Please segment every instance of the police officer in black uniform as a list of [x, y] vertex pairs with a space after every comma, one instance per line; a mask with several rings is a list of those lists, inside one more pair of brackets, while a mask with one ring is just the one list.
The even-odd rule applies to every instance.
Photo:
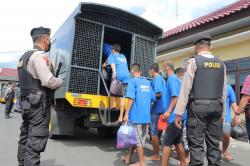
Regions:
[[20, 59], [17, 66], [20, 86], [21, 105], [23, 121], [21, 127], [20, 139], [18, 149], [18, 162], [19, 166], [40, 166], [40, 153], [44, 151], [46, 146], [47, 141], [49, 136], [49, 129], [50, 109], [53, 102], [53, 91], [62, 85], [62, 79], [55, 77], [53, 71], [53, 67], [49, 58], [46, 52], [50, 51], [50, 28], [39, 27], [31, 29], [31, 36], [33, 40], [34, 49], [26, 52]]
[[15, 84], [16, 83], [12, 82], [10, 83], [10, 87], [6, 90], [5, 95], [5, 103], [6, 101], [5, 106], [5, 119], [10, 119], [11, 117], [9, 115], [13, 107], [15, 95]]
[[190, 166], [200, 166], [204, 164], [204, 139], [207, 147], [207, 157], [209, 166], [220, 166], [221, 152], [219, 148], [219, 141], [221, 140], [222, 132], [222, 121], [223, 110], [225, 113], [226, 89], [226, 71], [224, 63], [210, 52], [211, 38], [209, 35], [203, 35], [198, 37], [194, 43], [194, 47], [197, 55], [194, 57], [189, 59], [187, 66], [187, 70], [185, 73], [181, 90], [175, 110], [176, 116], [175, 123], [177, 127], [181, 128], [182, 124], [182, 116], [187, 106], [187, 137], [190, 150]]

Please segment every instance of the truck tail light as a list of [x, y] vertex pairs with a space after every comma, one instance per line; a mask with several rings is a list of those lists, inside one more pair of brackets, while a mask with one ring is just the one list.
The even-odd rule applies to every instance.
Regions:
[[91, 106], [91, 104], [92, 104], [90, 99], [79, 98], [75, 98], [73, 101], [73, 105], [78, 106]]

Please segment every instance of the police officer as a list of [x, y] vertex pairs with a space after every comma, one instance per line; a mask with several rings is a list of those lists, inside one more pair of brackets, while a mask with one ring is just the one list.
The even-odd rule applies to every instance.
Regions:
[[226, 71], [225, 66], [221, 60], [216, 57], [210, 52], [211, 48], [211, 36], [204, 34], [206, 35], [199, 36], [194, 43], [194, 48], [197, 55], [194, 57], [189, 59], [187, 66], [187, 70], [184, 75], [182, 87], [180, 93], [175, 110], [176, 117], [175, 124], [180, 129], [182, 125], [182, 116], [187, 106], [187, 137], [190, 150], [190, 166], [200, 166], [204, 164], [204, 138], [207, 146], [207, 157], [209, 166], [220, 166], [221, 153], [219, 149], [219, 141], [221, 140], [222, 132], [222, 120], [223, 110], [225, 113], [226, 89]]
[[13, 82], [11, 82], [9, 87], [6, 91], [4, 96], [6, 104], [5, 105], [5, 119], [10, 119], [11, 117], [9, 115], [13, 107], [15, 95], [15, 83]]
[[30, 33], [33, 40], [34, 49], [26, 52], [20, 59], [17, 66], [20, 85], [21, 104], [23, 123], [22, 121], [21, 128], [20, 139], [18, 149], [18, 160], [19, 166], [40, 166], [40, 153], [44, 151], [46, 146], [47, 141], [49, 136], [49, 128], [48, 130], [50, 115], [50, 110], [53, 100], [53, 90], [61, 86], [63, 81], [59, 78], [56, 78], [53, 74], [53, 68], [50, 60], [46, 53], [50, 50], [51, 43], [50, 42], [50, 28], [39, 27], [37, 28], [33, 28]]

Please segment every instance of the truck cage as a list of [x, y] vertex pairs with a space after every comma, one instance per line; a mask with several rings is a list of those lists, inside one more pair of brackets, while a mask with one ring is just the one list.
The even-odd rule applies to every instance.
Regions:
[[[143, 76], [148, 77], [148, 69], [151, 64], [155, 63], [156, 49], [156, 39], [162, 36], [162, 29], [154, 25], [146, 20], [131, 13], [120, 9], [104, 5], [91, 3], [81, 3], [78, 7], [55, 34], [52, 40], [56, 40], [56, 44], [52, 47], [55, 49], [51, 51], [51, 55], [54, 56], [56, 66], [62, 58], [59, 56], [64, 56], [63, 60], [67, 59], [66, 65], [64, 65], [65, 69], [60, 74], [64, 76], [66, 81], [66, 86], [57, 92], [56, 93], [55, 98], [59, 99], [65, 97], [65, 93], [68, 92], [75, 94], [85, 94], [100, 95], [101, 88], [104, 89], [109, 99], [109, 104], [108, 109], [103, 108], [99, 108], [99, 112], [101, 115], [102, 123], [107, 126], [111, 125], [110, 108], [110, 96], [107, 84], [106, 85], [102, 71], [102, 64], [104, 60], [102, 56], [103, 42], [109, 42], [113, 44], [118, 43], [128, 52], [124, 53], [127, 57], [129, 65], [133, 63], [139, 63], [142, 68]], [[67, 35], [67, 41], [64, 40]]]

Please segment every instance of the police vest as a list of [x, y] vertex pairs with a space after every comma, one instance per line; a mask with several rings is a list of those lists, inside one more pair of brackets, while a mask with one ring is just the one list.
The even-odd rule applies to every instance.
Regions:
[[32, 93], [37, 93], [38, 91], [40, 92], [47, 93], [48, 89], [49, 88], [44, 87], [41, 85], [41, 81], [38, 79], [33, 78], [32, 74], [27, 70], [27, 65], [29, 60], [31, 56], [36, 50], [30, 50], [32, 51], [28, 51], [19, 59], [17, 67], [18, 71], [19, 82], [20, 90], [20, 95], [23, 96], [27, 96]]
[[5, 98], [5, 101], [9, 101], [13, 102], [13, 101], [15, 97], [15, 93], [16, 92], [12, 91], [8, 93]]
[[203, 56], [199, 55], [195, 57], [197, 68], [194, 78], [193, 83], [193, 84], [190, 95], [190, 99], [208, 99], [212, 100], [221, 99], [222, 97], [224, 82], [224, 64], [221, 60], [216, 57], [212, 58], [207, 58]]

